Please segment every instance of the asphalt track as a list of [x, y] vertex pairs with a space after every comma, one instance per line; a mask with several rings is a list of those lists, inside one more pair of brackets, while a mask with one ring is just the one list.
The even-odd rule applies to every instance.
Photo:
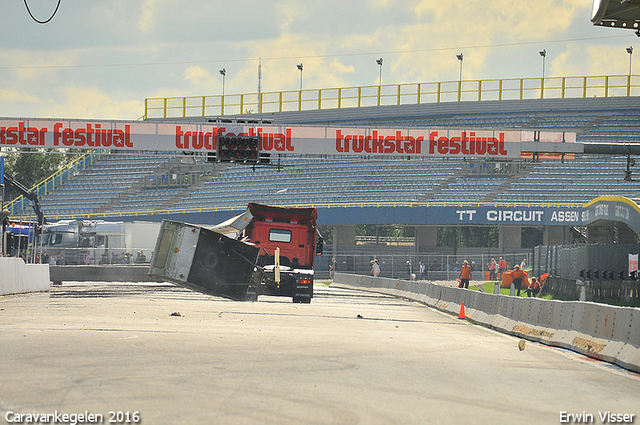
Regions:
[[528, 342], [521, 352], [518, 338], [507, 336], [413, 302], [373, 294], [348, 291], [337, 288], [318, 288], [312, 305], [292, 304], [289, 299], [265, 297], [254, 303], [235, 302], [196, 293], [166, 284], [79, 283], [53, 287], [50, 293], [0, 297], [0, 423], [26, 423], [26, 414], [101, 414], [103, 424], [121, 414], [119, 423], [132, 423], [134, 411], [142, 424], [560, 424], [570, 414], [593, 415], [592, 423], [601, 423], [599, 412], [634, 415], [633, 422], [640, 422], [640, 375], [569, 352]]

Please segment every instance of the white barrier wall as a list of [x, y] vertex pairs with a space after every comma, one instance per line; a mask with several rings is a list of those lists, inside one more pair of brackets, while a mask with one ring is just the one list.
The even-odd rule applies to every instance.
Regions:
[[535, 341], [572, 350], [591, 357], [611, 362], [628, 369], [640, 372], [640, 308], [618, 307], [595, 303], [574, 301], [568, 302], [535, 298], [525, 298], [485, 293], [452, 287], [442, 286], [426, 282], [412, 282], [394, 279], [336, 273], [333, 282], [339, 286], [382, 293], [418, 301], [441, 310], [458, 315], [464, 302], [466, 319], [512, 335]]
[[23, 260], [19, 258], [0, 257], [0, 295], [14, 294], [43, 291], [47, 291], [50, 289], [49, 264], [25, 264]]

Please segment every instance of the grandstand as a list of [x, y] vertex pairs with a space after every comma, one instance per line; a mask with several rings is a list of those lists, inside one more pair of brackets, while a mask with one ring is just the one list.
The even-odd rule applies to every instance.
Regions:
[[[273, 159], [271, 165], [248, 166], [205, 163], [206, 158], [165, 153], [127, 153], [102, 151], [97, 161], [40, 197], [45, 216], [54, 219], [159, 211], [217, 209], [243, 206], [250, 202], [286, 205], [364, 204], [389, 203], [400, 204], [449, 202], [497, 202], [584, 203], [604, 194], [640, 199], [640, 183], [624, 180], [627, 157], [585, 155], [560, 158], [524, 158], [518, 161], [492, 162], [473, 159], [389, 159], [354, 157], [347, 158], [284, 156]], [[496, 101], [371, 107], [347, 109], [289, 112], [252, 115], [251, 119], [267, 119], [282, 125], [304, 125], [378, 127], [412, 127], [518, 129], [565, 131], [576, 132], [578, 142], [595, 143], [636, 143], [640, 138], [640, 104], [637, 97]], [[20, 210], [11, 211], [13, 216], [32, 214], [26, 202]], [[188, 118], [194, 122], [207, 118]], [[246, 119], [247, 115], [228, 118]]]
[[[70, 218], [155, 221], [165, 217], [204, 224], [221, 222], [252, 202], [284, 206], [316, 206], [319, 210], [319, 224], [333, 226], [333, 245], [325, 251], [330, 255], [350, 253], [356, 256], [344, 262], [355, 270], [365, 270], [370, 255], [398, 255], [387, 262], [399, 271], [408, 255], [416, 263], [421, 253], [453, 253], [452, 249], [443, 249], [436, 244], [437, 227], [461, 224], [465, 216], [455, 208], [447, 211], [447, 206], [502, 206], [513, 209], [533, 207], [559, 211], [580, 207], [600, 196], [621, 196], [640, 201], [640, 178], [625, 179], [628, 163], [627, 156], [572, 154], [551, 156], [535, 155], [501, 161], [474, 158], [336, 157], [317, 155], [274, 155], [269, 165], [244, 165], [206, 162], [207, 156], [110, 150], [97, 152], [87, 167], [52, 178], [47, 190], [39, 193], [44, 214], [51, 221]], [[598, 97], [577, 99], [536, 99], [462, 102], [296, 111], [223, 117], [228, 121], [266, 122], [284, 126], [333, 126], [338, 127], [480, 129], [575, 132], [577, 142], [636, 144], [640, 138], [640, 97]], [[571, 244], [573, 223], [499, 223], [500, 239], [498, 248], [477, 248], [483, 255], [512, 255], [513, 262], [522, 251], [522, 231], [528, 224], [543, 232], [544, 244]], [[380, 246], [376, 237], [374, 252], [356, 240], [354, 224], [417, 226], [415, 241], [393, 246]], [[13, 217], [31, 217], [32, 212], [27, 202], [11, 204]], [[212, 117], [167, 118], [171, 122], [209, 123]], [[442, 269], [449, 260], [440, 259], [438, 263]], [[499, 225], [484, 221], [477, 225]], [[443, 218], [444, 212], [456, 220]], [[320, 267], [326, 269], [327, 256]]]

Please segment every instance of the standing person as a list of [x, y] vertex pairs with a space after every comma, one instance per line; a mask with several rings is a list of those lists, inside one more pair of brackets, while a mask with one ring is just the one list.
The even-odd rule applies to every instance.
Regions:
[[500, 257], [498, 263], [498, 275], [497, 280], [501, 280], [503, 274], [505, 270], [506, 272], [507, 265], [506, 261], [502, 258], [504, 257]]
[[57, 258], [57, 265], [63, 265], [65, 264], [64, 259], [64, 254], [61, 250]]
[[381, 272], [381, 268], [380, 267], [377, 259], [375, 260], [374, 261], [373, 269], [374, 271], [374, 277], [378, 277], [379, 276]]
[[517, 296], [520, 296], [521, 291], [522, 287], [522, 281], [525, 275], [525, 272], [521, 269], [519, 265], [516, 264], [513, 273], [512, 271], [513, 282], [514, 286], [517, 291]]
[[408, 259], [406, 262], [406, 268], [407, 278], [408, 280], [412, 280], [412, 266], [410, 261]]
[[371, 269], [370, 274], [374, 276], [374, 277], [378, 277], [380, 273], [380, 267], [377, 260], [373, 260], [369, 263], [371, 264]]
[[522, 270], [526, 269], [527, 265], [527, 260], [528, 259], [524, 258], [521, 263], [520, 266], [520, 267]]
[[335, 267], [336, 262], [335, 258], [332, 258], [331, 262], [329, 263], [329, 267], [330, 279], [334, 279]]
[[490, 273], [490, 277], [489, 280], [494, 281], [496, 280], [496, 270], [497, 264], [495, 260], [495, 258], [492, 258], [488, 266], [489, 268]]
[[469, 265], [467, 260], [465, 260], [462, 265], [460, 274], [459, 276], [462, 288], [468, 289], [470, 280], [472, 276], [471, 273], [471, 268]]
[[420, 272], [419, 279], [422, 280], [423, 280], [426, 268], [424, 262], [421, 261], [419, 267]]

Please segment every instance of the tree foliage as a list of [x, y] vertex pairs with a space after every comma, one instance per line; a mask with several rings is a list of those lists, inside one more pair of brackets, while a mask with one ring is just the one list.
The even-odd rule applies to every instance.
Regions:
[[473, 227], [467, 226], [449, 226], [438, 228], [437, 246], [454, 248], [454, 252], [458, 247], [480, 247], [497, 248], [499, 244], [499, 227], [477, 226]]
[[416, 228], [404, 225], [395, 225], [379, 226], [371, 224], [365, 225], [356, 225], [356, 236], [373, 236], [397, 238], [406, 237], [411, 237], [415, 236], [415, 229]]
[[[30, 188], [43, 181], [56, 172], [63, 168], [70, 158], [71, 154], [67, 153], [61, 153], [55, 150], [31, 149], [18, 152], [5, 152], [5, 173], [10, 175], [24, 186]], [[9, 200], [21, 195], [18, 192], [6, 190], [4, 199]]]

